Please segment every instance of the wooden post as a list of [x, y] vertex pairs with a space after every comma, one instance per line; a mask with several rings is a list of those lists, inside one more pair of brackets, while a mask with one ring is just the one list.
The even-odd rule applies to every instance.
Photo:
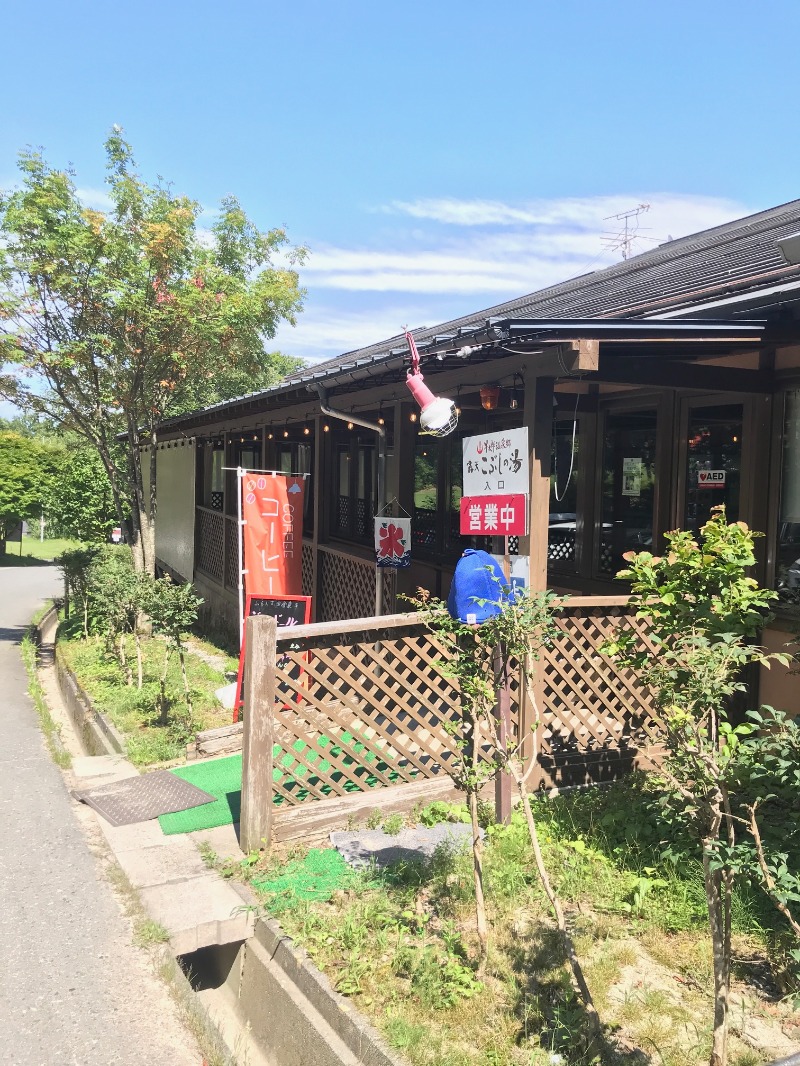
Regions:
[[274, 617], [252, 616], [247, 619], [245, 632], [246, 648], [244, 684], [243, 773], [240, 831], [240, 846], [245, 854], [268, 848], [271, 844], [273, 751], [274, 735], [273, 710], [275, 695], [275, 675], [277, 623]]
[[[525, 374], [524, 423], [528, 430], [530, 485], [527, 548], [530, 570], [530, 592], [534, 594], [547, 589], [548, 544], [554, 379]], [[540, 744], [533, 745], [532, 733], [535, 723], [534, 708], [521, 690], [519, 716], [519, 734], [522, 756], [530, 761], [534, 750], [540, 751]], [[538, 663], [534, 694], [540, 714], [543, 709], [543, 665]], [[536, 774], [536, 768], [529, 762], [525, 770], [526, 778]], [[525, 551], [524, 540], [520, 550]]]

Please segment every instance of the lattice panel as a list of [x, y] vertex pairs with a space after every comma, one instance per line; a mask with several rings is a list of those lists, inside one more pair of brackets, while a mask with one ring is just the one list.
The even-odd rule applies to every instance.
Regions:
[[437, 663], [444, 653], [431, 635], [420, 629], [416, 635], [322, 646], [317, 642], [294, 640], [288, 653], [282, 644], [276, 670], [277, 692], [274, 714], [276, 741], [280, 749], [275, 761], [272, 791], [278, 802], [295, 805], [311, 799], [403, 783], [445, 772], [458, 751], [446, 725], [455, 722], [461, 710], [457, 686], [443, 675]]
[[375, 565], [371, 562], [320, 551], [318, 564], [321, 568], [320, 597], [320, 620], [329, 621], [373, 616], [375, 612]]
[[598, 564], [598, 568], [601, 573], [611, 574], [615, 569], [613, 560], [614, 558], [612, 547], [609, 541], [601, 536]]
[[575, 530], [564, 531], [550, 530], [548, 536], [548, 561], [555, 563], [575, 562]]
[[196, 512], [196, 535], [195, 552], [196, 568], [205, 574], [221, 582], [223, 578], [223, 553], [224, 519], [222, 515], [198, 508]]
[[[603, 641], [613, 636], [620, 625], [631, 625], [646, 640], [643, 623], [621, 607], [566, 609], [560, 619], [560, 633], [544, 654], [544, 682], [543, 721], [540, 727], [539, 742], [543, 779], [546, 783], [561, 784], [598, 778], [598, 766], [601, 777], [618, 775], [613, 766], [632, 758], [639, 745], [656, 739], [653, 702], [649, 692], [639, 684], [631, 671], [618, 668], [614, 662], [598, 650]], [[602, 766], [604, 762], [610, 767], [607, 774]]]
[[313, 546], [307, 543], [303, 543], [302, 548], [302, 595], [313, 596], [314, 592], [313, 585]]
[[239, 582], [239, 549], [237, 525], [237, 520], [231, 517], [225, 517], [226, 554], [225, 561], [225, 585], [230, 588], [238, 588]]
[[215, 510], [223, 511], [224, 507], [224, 493], [221, 491], [215, 491], [210, 493], [210, 507]]
[[362, 499], [357, 499], [355, 511], [356, 515], [356, 529], [355, 534], [359, 537], [366, 537], [372, 524], [372, 509], [371, 504]]

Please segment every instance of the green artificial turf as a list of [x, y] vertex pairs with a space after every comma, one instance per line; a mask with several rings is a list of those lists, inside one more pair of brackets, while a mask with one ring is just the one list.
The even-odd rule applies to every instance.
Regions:
[[[207, 829], [239, 821], [241, 807], [242, 755], [199, 762], [170, 771], [216, 797], [215, 801], [186, 811], [163, 815], [159, 819], [163, 832], [168, 835]], [[333, 764], [299, 738], [288, 752], [276, 745], [273, 750], [273, 782], [292, 792], [300, 803], [313, 795], [303, 784], [304, 779], [328, 796], [332, 791], [330, 785], [320, 783], [315, 773], [329, 773]], [[369, 767], [374, 766], [394, 781], [400, 777], [389, 765], [370, 753], [348, 733], [344, 733], [341, 740], [354, 748], [364, 762], [359, 762], [328, 737], [318, 737], [317, 742], [321, 748], [330, 748], [331, 755], [342, 759], [358, 781], [346, 780], [343, 786], [347, 792], [364, 791], [377, 785], [379, 781]], [[286, 801], [277, 793], [272, 800], [276, 806]], [[337, 769], [332, 776], [337, 781], [341, 780], [342, 772]], [[310, 766], [303, 765], [296, 756], [301, 754]]]
[[303, 858], [291, 861], [284, 866], [280, 875], [275, 877], [253, 878], [251, 884], [265, 900], [272, 914], [278, 914], [300, 901], [326, 901], [332, 898], [334, 892], [351, 884], [354, 879], [354, 871], [335, 849], [311, 849]]

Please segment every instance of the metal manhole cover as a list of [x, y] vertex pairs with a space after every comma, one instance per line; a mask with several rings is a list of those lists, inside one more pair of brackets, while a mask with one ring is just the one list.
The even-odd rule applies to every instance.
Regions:
[[74, 797], [92, 807], [114, 826], [126, 825], [153, 819], [163, 814], [179, 812], [214, 801], [216, 797], [200, 789], [167, 770], [160, 770], [80, 791], [73, 791]]

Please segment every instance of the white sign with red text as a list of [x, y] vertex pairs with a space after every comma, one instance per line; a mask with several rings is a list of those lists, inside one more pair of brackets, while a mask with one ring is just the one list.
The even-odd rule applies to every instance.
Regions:
[[462, 442], [463, 464], [463, 494], [468, 497], [475, 497], [495, 495], [528, 494], [530, 481], [528, 457], [528, 438], [527, 427], [464, 438]]
[[489, 496], [462, 497], [460, 507], [460, 532], [461, 536], [478, 535], [501, 536], [522, 536], [527, 534], [528, 497], [524, 494], [516, 494], [504, 495], [496, 494]]
[[724, 488], [726, 485], [726, 470], [698, 470], [698, 487], [703, 488]]

